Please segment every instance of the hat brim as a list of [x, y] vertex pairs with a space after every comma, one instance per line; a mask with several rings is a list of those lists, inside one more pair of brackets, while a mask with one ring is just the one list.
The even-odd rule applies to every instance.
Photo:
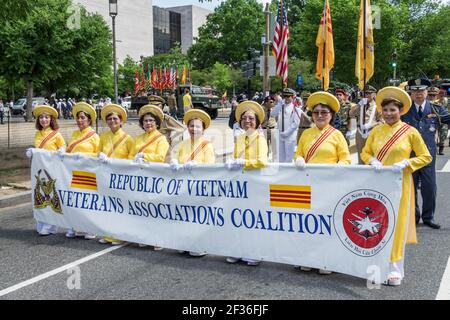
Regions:
[[412, 104], [411, 98], [410, 97], [406, 91], [400, 88], [391, 86], [389, 86], [380, 90], [377, 95], [376, 100], [377, 110], [380, 114], [382, 111], [382, 107], [381, 105], [383, 100], [387, 99], [392, 98], [401, 102], [403, 106], [403, 111], [402, 109], [401, 115], [406, 114], [409, 110]]
[[140, 108], [139, 113], [139, 118], [140, 118], [147, 113], [151, 113], [158, 117], [161, 122], [162, 122], [164, 118], [164, 114], [162, 110], [157, 106], [149, 104], [150, 105], [146, 105]]
[[97, 115], [95, 110], [94, 107], [84, 102], [80, 102], [80, 103], [75, 104], [72, 109], [72, 114], [75, 119], [76, 117], [78, 112], [82, 111], [90, 115], [91, 119], [91, 121], [93, 124], [96, 120]]
[[148, 96], [148, 98], [149, 104], [154, 105], [159, 104], [163, 104], [165, 103], [165, 99], [159, 96], [153, 95], [152, 95]]
[[247, 101], [240, 102], [236, 108], [236, 118], [240, 123], [241, 117], [245, 112], [252, 110], [258, 118], [258, 119], [261, 124], [264, 120], [265, 114], [264, 110], [260, 104], [254, 101], [251, 101], [247, 100]]
[[319, 104], [329, 106], [333, 111], [337, 113], [340, 109], [340, 105], [338, 99], [333, 95], [327, 92], [326, 92], [320, 91], [322, 92], [316, 92], [310, 95], [307, 101], [307, 110], [312, 111], [315, 106]]
[[42, 114], [45, 113], [49, 114], [51, 116], [56, 119], [58, 118], [58, 112], [52, 107], [45, 105], [39, 105], [34, 108], [33, 113], [34, 117], [37, 118]]
[[101, 111], [101, 117], [104, 122], [106, 122], [106, 116], [112, 112], [121, 115], [122, 121], [122, 123], [125, 123], [127, 119], [127, 113], [125, 109], [121, 106], [116, 104], [110, 104], [105, 106], [104, 106]]
[[183, 118], [184, 123], [187, 124], [188, 124], [190, 120], [195, 119], [200, 119], [205, 125], [205, 129], [206, 129], [210, 126], [211, 120], [210, 116], [204, 111], [203, 110], [195, 109], [189, 109], [185, 114]]

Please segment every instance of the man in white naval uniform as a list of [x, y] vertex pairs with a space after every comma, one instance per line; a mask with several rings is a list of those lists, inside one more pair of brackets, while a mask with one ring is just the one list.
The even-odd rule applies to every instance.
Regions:
[[289, 163], [292, 162], [297, 142], [297, 132], [300, 122], [302, 112], [301, 108], [294, 106], [293, 101], [295, 95], [295, 91], [289, 88], [285, 88], [282, 93], [285, 100], [279, 99], [276, 106], [272, 109], [271, 114], [272, 117], [277, 117], [277, 125], [279, 136], [279, 157], [278, 162], [285, 162]]

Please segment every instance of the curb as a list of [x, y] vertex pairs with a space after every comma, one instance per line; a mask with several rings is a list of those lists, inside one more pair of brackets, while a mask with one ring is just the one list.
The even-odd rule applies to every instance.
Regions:
[[3, 208], [20, 204], [25, 203], [31, 202], [31, 190], [27, 191], [21, 192], [11, 195], [9, 195], [0, 197], [0, 208]]

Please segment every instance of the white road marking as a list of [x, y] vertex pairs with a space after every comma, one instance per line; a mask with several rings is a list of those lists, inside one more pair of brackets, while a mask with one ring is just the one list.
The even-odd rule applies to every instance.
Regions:
[[442, 169], [443, 170], [437, 170], [437, 172], [450, 172], [450, 160], [447, 161], [447, 162]]
[[450, 300], [450, 257], [449, 257], [446, 268], [443, 275], [438, 293], [436, 297], [436, 300]]
[[69, 269], [86, 262], [118, 249], [122, 248], [122, 247], [127, 245], [127, 243], [111, 247], [91, 255], [85, 257], [63, 266], [40, 275], [0, 291], [0, 297], [35, 283]]

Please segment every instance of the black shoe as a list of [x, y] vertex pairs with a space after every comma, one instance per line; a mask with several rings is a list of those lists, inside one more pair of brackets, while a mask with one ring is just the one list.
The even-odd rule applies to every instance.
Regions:
[[441, 226], [433, 221], [425, 221], [423, 222], [425, 226], [426, 225], [434, 229], [440, 229]]
[[438, 155], [444, 155], [443, 149], [444, 151], [444, 146], [439, 146], [439, 150]]
[[416, 218], [415, 221], [416, 221], [416, 225], [418, 225], [420, 221], [420, 218]]

